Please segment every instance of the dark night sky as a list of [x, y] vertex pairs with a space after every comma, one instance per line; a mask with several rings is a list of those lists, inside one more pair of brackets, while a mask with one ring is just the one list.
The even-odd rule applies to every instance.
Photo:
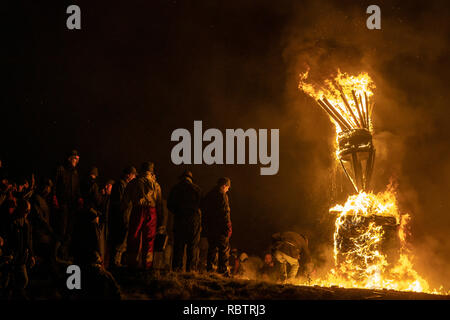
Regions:
[[[413, 241], [419, 258], [418, 269], [434, 269], [440, 276], [428, 275], [434, 281], [449, 284], [450, 243], [449, 185], [450, 177], [448, 115], [450, 57], [448, 1], [376, 1], [382, 12], [382, 30], [370, 31], [365, 26], [367, 2], [348, 1], [155, 1], [64, 1], [18, 2], [13, 6], [2, 6], [6, 33], [2, 43], [2, 73], [8, 84], [2, 94], [1, 154], [7, 167], [17, 172], [35, 172], [49, 175], [67, 151], [77, 147], [81, 155], [81, 173], [93, 164], [99, 167], [101, 178], [116, 177], [124, 165], [131, 163], [137, 166], [144, 160], [153, 160], [165, 196], [183, 168], [171, 164], [170, 151], [175, 144], [169, 140], [173, 130], [184, 127], [193, 132], [193, 120], [202, 120], [204, 128], [280, 128], [280, 170], [276, 176], [259, 176], [259, 165], [191, 166], [199, 185], [206, 191], [224, 174], [232, 179], [232, 217], [234, 225], [233, 245], [254, 253], [262, 253], [272, 232], [288, 229], [305, 232], [316, 249], [330, 243], [333, 227], [327, 210], [333, 204], [332, 181], [340, 181], [332, 174], [334, 129], [328, 119], [309, 97], [297, 90], [298, 76], [309, 64], [312, 78], [326, 79], [338, 69], [353, 73], [368, 71], [377, 85], [374, 117], [377, 154], [374, 187], [377, 192], [383, 190], [392, 176], [397, 180], [401, 209], [412, 214]], [[82, 12], [82, 31], [66, 30], [66, 7], [70, 4], [79, 4]]]

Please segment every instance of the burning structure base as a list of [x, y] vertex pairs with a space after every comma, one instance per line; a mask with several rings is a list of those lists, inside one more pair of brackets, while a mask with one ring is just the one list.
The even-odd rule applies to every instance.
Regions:
[[361, 282], [371, 278], [384, 271], [384, 267], [394, 264], [399, 259], [401, 246], [399, 237], [398, 237], [400, 225], [396, 217], [387, 215], [380, 215], [373, 213], [356, 212], [352, 210], [348, 212], [335, 211], [338, 215], [334, 237], [334, 247], [336, 270], [340, 276], [354, 281]]
[[325, 81], [325, 87], [319, 88], [306, 82], [309, 70], [301, 75], [299, 88], [314, 98], [336, 126], [337, 144], [336, 156], [354, 190], [354, 194], [349, 196], [345, 204], [336, 206], [329, 211], [336, 214], [334, 241], [335, 268], [327, 274], [325, 279], [320, 280], [315, 283], [324, 286], [336, 285], [345, 287], [374, 288], [413, 291], [429, 291], [427, 282], [416, 273], [411, 262], [412, 257], [407, 250], [404, 229], [409, 216], [399, 214], [395, 193], [391, 188], [377, 195], [371, 192], [370, 182], [375, 160], [375, 150], [372, 140], [373, 127], [372, 114], [374, 107], [371, 89], [375, 86], [366, 72], [355, 77], [339, 72], [336, 77]]
[[335, 267], [328, 275], [326, 281], [319, 281], [320, 285], [337, 285], [345, 287], [352, 287], [378, 289], [387, 289], [407, 291], [425, 291], [430, 292], [427, 282], [414, 271], [409, 252], [406, 246], [406, 227], [410, 215], [400, 215], [397, 205], [395, 193], [391, 187], [384, 192], [377, 194], [361, 192], [348, 198], [344, 206], [338, 205], [329, 211], [336, 214], [334, 241], [334, 249]]

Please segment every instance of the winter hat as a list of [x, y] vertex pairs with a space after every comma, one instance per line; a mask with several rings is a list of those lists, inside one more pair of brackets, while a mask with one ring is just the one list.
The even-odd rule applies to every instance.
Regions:
[[123, 171], [124, 176], [125, 175], [132, 174], [137, 174], [137, 171], [135, 167], [133, 166], [128, 166], [130, 167], [126, 167]]
[[153, 173], [154, 169], [154, 164], [151, 162], [146, 162], [142, 163], [141, 167], [141, 171], [144, 172], [149, 172]]
[[231, 184], [231, 180], [227, 177], [222, 177], [218, 179], [217, 184], [219, 187], [224, 186], [230, 186]]
[[89, 175], [95, 175], [97, 178], [99, 174], [98, 169], [97, 167], [92, 167], [89, 172]]
[[187, 177], [193, 180], [193, 175], [191, 171], [189, 170], [185, 170], [180, 176], [180, 178]]

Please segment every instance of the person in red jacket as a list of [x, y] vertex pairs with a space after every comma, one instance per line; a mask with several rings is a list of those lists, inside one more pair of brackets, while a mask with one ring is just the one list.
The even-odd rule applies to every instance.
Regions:
[[139, 256], [138, 258], [139, 249], [142, 245], [142, 264], [145, 269], [150, 269], [153, 264], [153, 250], [155, 237], [157, 231], [163, 234], [164, 230], [163, 221], [162, 198], [161, 189], [154, 174], [154, 165], [150, 162], [144, 162], [141, 167], [141, 173], [139, 177], [131, 181], [126, 187], [123, 200], [124, 210], [130, 211], [129, 220], [129, 228], [127, 240], [127, 262], [129, 267], [136, 268], [139, 264]]

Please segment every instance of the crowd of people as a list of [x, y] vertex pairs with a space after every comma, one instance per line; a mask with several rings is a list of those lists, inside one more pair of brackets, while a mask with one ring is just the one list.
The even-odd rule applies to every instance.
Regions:
[[[75, 264], [88, 269], [108, 280], [108, 290], [119, 295], [116, 282], [109, 270], [124, 268], [135, 270], [171, 270], [175, 272], [216, 272], [224, 276], [243, 275], [247, 258], [242, 253], [238, 258], [236, 248], [231, 252], [230, 239], [232, 235], [231, 210], [227, 193], [231, 186], [231, 180], [226, 177], [219, 178], [214, 188], [204, 195], [199, 186], [195, 184], [192, 172], [187, 170], [180, 175], [178, 183], [171, 189], [165, 202], [154, 171], [154, 163], [145, 161], [138, 170], [132, 166], [124, 168], [119, 181], [107, 180], [101, 187], [97, 180], [99, 175], [98, 168], [92, 167], [85, 178], [78, 174], [79, 153], [74, 149], [67, 155], [65, 164], [58, 167], [54, 178], [44, 178], [36, 181], [34, 176], [12, 180], [0, 164], [0, 288], [2, 297], [25, 297], [30, 271], [36, 264], [42, 267], [50, 274], [56, 272], [58, 264]], [[274, 235], [272, 251], [265, 256], [263, 266], [257, 271], [267, 280], [276, 280], [296, 277], [298, 272], [298, 260], [301, 254], [310, 261], [307, 239], [293, 232]]]

